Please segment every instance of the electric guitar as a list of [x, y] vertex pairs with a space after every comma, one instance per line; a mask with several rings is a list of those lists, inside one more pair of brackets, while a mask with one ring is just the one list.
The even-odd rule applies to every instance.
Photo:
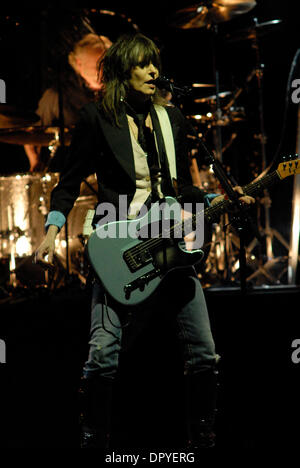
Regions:
[[[198, 211], [187, 220], [182, 221], [182, 208], [179, 202], [173, 197], [166, 197], [164, 201], [163, 220], [160, 202], [155, 203], [145, 215], [132, 220], [117, 221], [98, 226], [88, 239], [87, 246], [87, 253], [91, 265], [106, 291], [114, 300], [124, 305], [136, 305], [147, 299], [156, 289], [170, 271], [174, 269], [196, 264], [204, 255], [204, 250], [200, 248], [191, 251], [187, 249], [183, 237], [197, 229], [197, 223], [212, 223], [219, 219], [220, 214], [232, 210], [233, 203], [229, 200], [224, 200], [205, 209]], [[297, 155], [286, 158], [280, 163], [275, 171], [243, 187], [243, 192], [248, 195], [255, 196], [264, 189], [285, 178], [300, 173], [300, 160]]]

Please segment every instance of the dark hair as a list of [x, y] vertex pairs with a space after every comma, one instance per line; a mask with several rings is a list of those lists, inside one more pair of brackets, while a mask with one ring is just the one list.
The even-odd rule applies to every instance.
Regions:
[[131, 71], [134, 67], [139, 66], [143, 67], [151, 63], [160, 71], [161, 67], [160, 57], [158, 48], [152, 40], [140, 33], [129, 35], [122, 35], [106, 52], [104, 58], [100, 61], [99, 74], [102, 83], [101, 102], [101, 106], [104, 112], [111, 122], [119, 125], [119, 117], [122, 106], [122, 102], [125, 98], [129, 87], [129, 80], [131, 75]]

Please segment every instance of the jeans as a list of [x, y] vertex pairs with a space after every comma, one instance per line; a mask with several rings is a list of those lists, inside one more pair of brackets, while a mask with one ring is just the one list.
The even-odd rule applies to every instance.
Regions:
[[[189, 375], [214, 368], [217, 358], [215, 351], [215, 346], [211, 331], [209, 318], [204, 295], [200, 282], [193, 267], [182, 270], [175, 270], [167, 275], [151, 302], [145, 306], [156, 311], [158, 307], [166, 311], [172, 311], [170, 315], [176, 322], [175, 326], [182, 349], [184, 364], [184, 374]], [[119, 356], [121, 349], [122, 331], [120, 318], [117, 311], [103, 305], [103, 290], [99, 284], [95, 282], [93, 290], [90, 339], [89, 344], [89, 355], [84, 367], [84, 375], [87, 379], [97, 375], [114, 380], [118, 368]]]

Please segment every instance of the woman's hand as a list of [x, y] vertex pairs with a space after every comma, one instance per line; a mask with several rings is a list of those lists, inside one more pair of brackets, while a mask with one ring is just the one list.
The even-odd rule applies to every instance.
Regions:
[[[35, 262], [42, 262], [45, 266], [49, 265], [53, 266], [53, 259], [55, 248], [55, 239], [58, 232], [58, 227], [54, 225], [50, 225], [48, 229], [47, 234], [43, 241], [38, 248], [35, 253]], [[45, 259], [46, 254], [47, 256], [48, 254], [47, 262]]]
[[[238, 186], [237, 186], [233, 188], [233, 190], [244, 196], [239, 197], [239, 200], [243, 202], [243, 203], [250, 204], [255, 203], [255, 199], [254, 198], [243, 193], [242, 187]], [[216, 197], [212, 200], [211, 205], [214, 205], [224, 200], [224, 195], [221, 195]]]

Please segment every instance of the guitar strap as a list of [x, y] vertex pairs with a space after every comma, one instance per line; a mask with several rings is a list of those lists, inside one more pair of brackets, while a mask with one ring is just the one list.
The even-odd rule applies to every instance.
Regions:
[[158, 105], [154, 105], [154, 107], [158, 117], [162, 133], [165, 148], [167, 157], [170, 175], [172, 181], [177, 180], [177, 173], [175, 152], [175, 148], [173, 134], [169, 116], [166, 110], [163, 106]]

